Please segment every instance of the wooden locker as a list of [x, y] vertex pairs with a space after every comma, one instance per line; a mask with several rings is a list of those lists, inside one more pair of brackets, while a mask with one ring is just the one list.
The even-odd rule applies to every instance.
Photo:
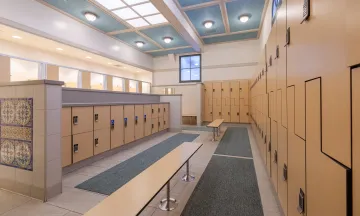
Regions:
[[222, 119], [222, 113], [221, 106], [222, 108], [221, 103], [221, 98], [219, 99], [214, 98], [213, 101], [213, 112], [212, 117], [213, 115], [213, 120], [220, 119]]
[[231, 111], [230, 109], [231, 114], [231, 118], [230, 116], [231, 122], [237, 123], [240, 122], [240, 108], [239, 104], [238, 106], [233, 105], [232, 107], [231, 105]]
[[246, 99], [245, 100], [245, 104], [248, 105], [248, 101], [249, 95], [248, 96], [249, 92], [249, 89], [248, 80], [240, 80], [240, 98]]
[[163, 119], [164, 113], [164, 104], [159, 104], [158, 107], [159, 105], [158, 110], [158, 117], [161, 118], [162, 117]]
[[271, 177], [271, 164], [272, 159], [271, 150], [271, 129], [270, 127], [271, 123], [271, 119], [267, 117], [266, 118], [266, 126], [267, 124], [266, 131], [266, 135], [265, 139], [266, 145], [266, 165], [269, 176]]
[[169, 109], [169, 104], [164, 104], [164, 111], [165, 109], [164, 114], [164, 129], [168, 129], [169, 127], [169, 122], [170, 124], [169, 119], [169, 114], [170, 116]]
[[144, 115], [143, 117], [144, 111], [144, 105], [135, 105], [135, 140], [140, 139], [144, 137]]
[[153, 134], [157, 132], [158, 132], [158, 128], [159, 124], [158, 118], [153, 118], [151, 119], [152, 123], [152, 132], [151, 130], [152, 134]]
[[273, 120], [271, 120], [271, 154], [272, 158], [271, 163], [271, 177], [274, 188], [277, 193], [278, 185], [278, 155], [277, 136], [278, 136], [277, 131], [277, 122], [276, 122]]
[[[93, 138], [93, 131], [89, 132], [78, 134], [72, 136], [73, 140], [72, 145], [73, 145], [72, 149], [73, 153], [73, 163], [75, 163], [83, 160], [93, 156], [94, 155]], [[91, 117], [90, 122], [93, 122], [93, 120]]]
[[135, 114], [134, 105], [124, 105], [124, 133], [125, 141], [124, 143], [126, 144], [131, 142], [134, 141], [135, 137]]
[[111, 149], [118, 147], [124, 144], [124, 107], [122, 106], [111, 106], [111, 126], [110, 130], [111, 142]]
[[62, 108], [62, 120], [61, 124], [62, 132], [62, 137], [69, 136], [71, 135], [71, 127], [72, 123], [71, 112], [71, 107], [65, 107], [67, 108]]
[[247, 104], [246, 106], [245, 103], [245, 99], [240, 99], [240, 122], [243, 123], [249, 123], [248, 108]]
[[148, 136], [152, 134], [152, 117], [151, 119], [152, 113], [152, 109], [151, 105], [144, 105], [144, 112], [143, 116], [144, 124], [144, 136]]
[[152, 111], [152, 116], [150, 117], [154, 118], [158, 118], [159, 114], [159, 104], [153, 104], [151, 105]]
[[110, 106], [94, 106], [94, 130], [97, 130], [105, 128], [110, 128]]
[[94, 146], [94, 155], [96, 155], [104, 152], [110, 150], [110, 129], [108, 128], [102, 128], [104, 129], [95, 130], [94, 133], [94, 142], [93, 140]]
[[205, 82], [204, 85], [204, 113], [204, 119], [203, 121], [209, 122], [213, 121], [213, 115], [212, 117], [213, 109], [213, 97], [212, 99], [213, 94], [213, 90], [212, 83], [210, 82]]
[[164, 130], [164, 118], [162, 117], [163, 118], [159, 118], [158, 131], [160, 131]]
[[230, 114], [231, 108], [230, 87], [230, 83], [229, 81], [225, 81], [221, 83], [221, 115], [225, 122], [230, 122], [231, 120], [231, 112]]
[[76, 134], [93, 131], [93, 107], [72, 107], [72, 134]]
[[[287, 205], [288, 195], [287, 197], [288, 191], [287, 178], [286, 174], [288, 166], [287, 155], [288, 154], [287, 150], [287, 129], [280, 124], [278, 126], [278, 166], [277, 164], [278, 170], [278, 195], [280, 203], [285, 213], [286, 211], [285, 215], [287, 215]], [[285, 175], [284, 177], [284, 173], [285, 171]]]
[[72, 139], [71, 134], [70, 136], [62, 137], [62, 167], [65, 167], [72, 164], [72, 145], [71, 143]]
[[231, 114], [231, 118], [230, 116], [231, 122], [237, 123], [240, 122], [240, 82], [238, 81], [231, 81], [230, 84], [230, 90], [231, 106], [230, 110]]
[[353, 138], [352, 143], [352, 148], [353, 167], [352, 165], [353, 173], [353, 215], [360, 215], [360, 205], [357, 204], [360, 203], [360, 183], [359, 185], [360, 179], [360, 133], [359, 135], [360, 127], [360, 111], [359, 113], [360, 107], [360, 68], [356, 68], [351, 72], [352, 74], [352, 127]]

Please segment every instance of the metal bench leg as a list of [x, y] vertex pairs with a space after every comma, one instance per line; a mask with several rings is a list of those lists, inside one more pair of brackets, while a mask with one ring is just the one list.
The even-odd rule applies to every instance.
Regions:
[[176, 200], [176, 199], [170, 197], [170, 179], [167, 184], [167, 197], [164, 199], [160, 201], [160, 203], [159, 208], [164, 211], [171, 211], [175, 209], [176, 208], [178, 204]]
[[216, 131], [215, 130], [216, 128], [214, 126], [213, 131], [213, 140], [211, 141], [216, 141]]
[[221, 136], [219, 134], [220, 129], [220, 125], [217, 129], [217, 136]]
[[195, 178], [195, 176], [191, 175], [190, 176], [189, 169], [189, 159], [186, 163], [186, 173], [182, 178], [182, 180], [186, 182], [190, 182], [194, 180]]

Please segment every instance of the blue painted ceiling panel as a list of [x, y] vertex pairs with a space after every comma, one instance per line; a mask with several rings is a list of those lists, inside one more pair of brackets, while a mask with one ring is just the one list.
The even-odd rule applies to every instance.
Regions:
[[[264, 0], [239, 0], [237, 1], [227, 2], [226, 5], [228, 16], [230, 28], [230, 31], [233, 32], [248, 30], [253, 29], [258, 29], [260, 26], [262, 15], [263, 10], [265, 2]], [[245, 23], [240, 22], [239, 17], [242, 15], [250, 15], [250, 19]]]
[[[62, 0], [44, 0], [44, 1], [60, 10], [65, 12], [75, 17], [104, 32], [108, 32], [127, 29], [127, 27], [119, 22], [113, 17], [102, 10], [88, 1], [86, 0], [70, 0], [66, 1]], [[89, 12], [93, 13], [97, 15], [97, 19], [93, 22], [88, 21], [84, 15], [85, 12]]]
[[[167, 26], [163, 26], [152, 28], [141, 30], [142, 34], [143, 33], [165, 48], [172, 48], [184, 46], [189, 46], [189, 45], [174, 28], [170, 25], [165, 25]], [[173, 39], [172, 43], [166, 44], [163, 40], [164, 36], [165, 37], [172, 37]]]
[[208, 2], [212, 2], [214, 0], [178, 0], [178, 1], [181, 6], [181, 7], [185, 7], [193, 5], [195, 5]]
[[[134, 32], [125, 32], [127, 33], [123, 33], [116, 35], [115, 36], [115, 37], [127, 43], [128, 44], [133, 46], [143, 51], [147, 51], [161, 49], [155, 45], [141, 36]], [[141, 41], [145, 42], [144, 46], [140, 48], [137, 47], [135, 43], [137, 41]]]
[[257, 37], [258, 32], [257, 31], [255, 32], [242, 33], [231, 35], [220, 36], [218, 37], [204, 38], [203, 40], [205, 44], [210, 44], [214, 43], [227, 42], [241, 40], [252, 39], [256, 39]]
[[[196, 29], [198, 32], [200, 36], [205, 36], [218, 34], [225, 33], [225, 28], [222, 17], [220, 7], [219, 5], [213, 5], [213, 6], [202, 8], [186, 11], [186, 13], [193, 25]], [[203, 24], [206, 21], [210, 21], [208, 20], [214, 21], [214, 24], [212, 28], [208, 29], [205, 28]]]
[[195, 52], [196, 51], [192, 49], [194, 48], [181, 48], [183, 49], [170, 50], [166, 51], [162, 51], [149, 53], [150, 54], [154, 57], [158, 56], [162, 56], [170, 54], [174, 54], [189, 53]]

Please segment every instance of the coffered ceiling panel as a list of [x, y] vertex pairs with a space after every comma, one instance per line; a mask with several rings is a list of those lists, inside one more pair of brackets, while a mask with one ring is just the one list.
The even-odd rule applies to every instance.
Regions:
[[179, 0], [179, 4], [183, 7], [185, 7], [195, 5], [204, 3], [209, 2], [215, 1], [213, 0]]
[[145, 43], [144, 44], [141, 48], [141, 50], [145, 51], [156, 50], [160, 49], [160, 47], [158, 47], [151, 42], [135, 32], [125, 32], [127, 33], [123, 33], [115, 35], [115, 37], [125, 42], [130, 45], [134, 46], [135, 48], [137, 42], [141, 41]]

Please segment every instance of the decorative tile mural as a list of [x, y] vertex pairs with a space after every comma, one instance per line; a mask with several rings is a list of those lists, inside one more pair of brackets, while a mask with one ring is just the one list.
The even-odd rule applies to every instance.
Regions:
[[0, 164], [32, 171], [33, 169], [33, 98], [9, 98], [7, 99], [0, 99]]

